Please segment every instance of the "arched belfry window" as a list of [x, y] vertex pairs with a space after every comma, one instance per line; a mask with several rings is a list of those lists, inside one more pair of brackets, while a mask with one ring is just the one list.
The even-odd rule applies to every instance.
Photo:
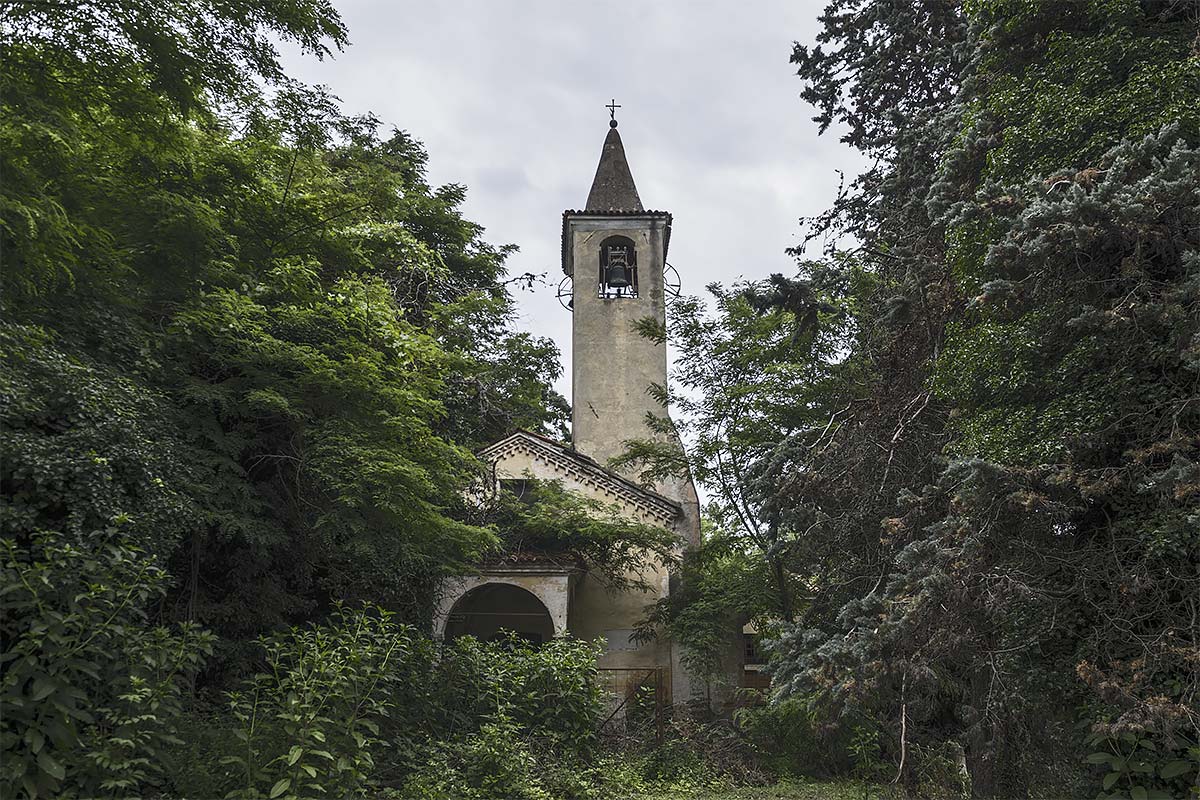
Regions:
[[634, 243], [630, 238], [623, 236], [610, 236], [600, 243], [598, 296], [602, 298], [629, 298], [638, 296], [638, 282], [637, 255]]

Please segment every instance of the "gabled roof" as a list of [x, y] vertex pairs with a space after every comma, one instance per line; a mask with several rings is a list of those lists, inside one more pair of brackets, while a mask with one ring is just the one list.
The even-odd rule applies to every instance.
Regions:
[[682, 513], [682, 507], [676, 502], [644, 488], [572, 449], [542, 435], [520, 430], [477, 452], [479, 458], [493, 464], [516, 452], [523, 452], [550, 467], [551, 471], [566, 479], [585, 484], [616, 500], [633, 506], [665, 526], [670, 526]]
[[631, 174], [621, 139], [614, 120], [605, 140], [601, 156], [587, 200], [586, 208], [595, 210], [612, 211], [630, 211], [641, 212], [643, 207]]

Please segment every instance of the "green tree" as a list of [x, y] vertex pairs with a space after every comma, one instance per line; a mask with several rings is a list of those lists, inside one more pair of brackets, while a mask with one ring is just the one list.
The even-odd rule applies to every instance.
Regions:
[[710, 688], [727, 683], [731, 641], [737, 641], [747, 620], [757, 620], [766, 628], [779, 617], [774, 595], [771, 591], [772, 579], [766, 560], [747, 550], [737, 538], [724, 536], [718, 531], [709, 531], [698, 548], [684, 552], [677, 572], [678, 580], [675, 590], [652, 606], [638, 626], [637, 637], [648, 642], [665, 632], [673, 642], [683, 645], [682, 662], [692, 676], [705, 680]]
[[169, 615], [202, 621], [233, 642], [248, 641], [266, 628], [323, 614], [335, 599], [371, 598], [423, 619], [433, 582], [493, 544], [491, 532], [466, 523], [460, 496], [476, 476], [472, 449], [516, 427], [556, 428], [565, 417], [565, 403], [549, 387], [560, 368], [552, 343], [512, 331], [513, 304], [503, 264], [512, 247], [492, 247], [459, 211], [465, 191], [461, 186], [431, 187], [424, 181], [426, 154], [412, 137], [399, 131], [381, 138], [377, 119], [344, 117], [334, 97], [289, 81], [279, 69], [272, 40], [292, 40], [319, 56], [345, 43], [345, 30], [327, 3], [290, 2], [275, 4], [83, 4], [67, 15], [58, 4], [17, 3], [6, 6], [0, 204], [5, 262], [4, 313], [21, 348], [5, 364], [5, 381], [20, 392], [3, 423], [15, 434], [5, 464], [6, 516], [22, 536], [58, 527], [67, 515], [78, 529], [105, 525], [115, 513], [129, 515], [141, 545], [163, 556], [176, 581], [163, 607]]
[[[804, 560], [805, 532], [818, 521], [809, 511], [780, 501], [791, 493], [793, 478], [820, 449], [836, 419], [835, 400], [827, 390], [836, 367], [836, 346], [850, 318], [829, 300], [831, 287], [824, 286], [826, 272], [814, 265], [814, 280], [790, 280], [776, 274], [763, 284], [743, 284], [727, 290], [715, 284], [708, 287], [716, 303], [712, 313], [699, 298], [682, 298], [673, 305], [669, 326], [671, 340], [678, 349], [672, 393], [660, 386], [662, 404], [673, 406], [678, 423], [663, 416], [647, 420], [651, 427], [677, 431], [685, 450], [652, 439], [630, 440], [616, 465], [637, 468], [643, 481], [689, 473], [711, 496], [705, 513], [728, 543], [765, 560], [770, 578], [764, 589], [772, 615], [791, 622], [796, 616], [798, 600], [807, 595], [803, 576], [795, 581], [793, 565]], [[641, 334], [665, 342], [667, 331], [644, 324]]]
[[[878, 159], [816, 226], [855, 234], [853, 259], [873, 276], [842, 349], [850, 406], [820, 457], [808, 463], [801, 496], [825, 514], [815, 532], [843, 553], [840, 564], [814, 560], [823, 591], [780, 645], [775, 679], [785, 693], [817, 697], [835, 714], [873, 710], [890, 735], [884, 750], [912, 784], [932, 753], [963, 753], [975, 792], [1009, 796], [1042, 782], [1062, 791], [1173, 792], [1189, 780], [1187, 746], [1197, 741], [1194, 608], [1200, 577], [1195, 506], [1198, 288], [1197, 163], [1200, 62], [1194, 50], [1196, 9], [1184, 4], [1116, 2], [1060, 4], [1005, 2], [896, 4], [839, 0], [826, 9], [821, 48], [797, 47], [793, 58], [823, 124], [844, 123], [847, 141]], [[1083, 755], [1098, 744], [1102, 762], [1128, 768], [1111, 779], [1089, 773]], [[1032, 771], [1027, 756], [1034, 749], [1072, 767]], [[1088, 721], [1088, 744], [1074, 730], [1076, 713]]]

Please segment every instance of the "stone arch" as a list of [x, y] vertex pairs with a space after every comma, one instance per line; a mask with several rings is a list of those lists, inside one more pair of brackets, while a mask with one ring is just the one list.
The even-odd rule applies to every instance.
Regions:
[[433, 620], [433, 633], [437, 639], [446, 639], [452, 616], [457, 605], [475, 590], [487, 586], [507, 586], [522, 590], [538, 602], [549, 618], [552, 636], [561, 636], [567, 634], [567, 616], [569, 600], [569, 581], [567, 575], [532, 574], [528, 575], [486, 575], [448, 579], [443, 583], [440, 602]]
[[463, 635], [469, 635], [486, 642], [512, 633], [534, 644], [541, 644], [553, 638], [555, 633], [553, 621], [545, 604], [527, 589], [505, 582], [489, 582], [473, 588], [462, 595], [452, 607], [445, 627], [444, 638], [448, 641]]

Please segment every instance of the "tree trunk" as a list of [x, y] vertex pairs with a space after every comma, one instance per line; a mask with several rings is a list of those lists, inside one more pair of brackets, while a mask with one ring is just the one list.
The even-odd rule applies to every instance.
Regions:
[[783, 620], [789, 623], [794, 622], [794, 612], [791, 594], [788, 586], [786, 572], [782, 562], [776, 557], [769, 558], [772, 575], [776, 584], [779, 600], [779, 609]]

